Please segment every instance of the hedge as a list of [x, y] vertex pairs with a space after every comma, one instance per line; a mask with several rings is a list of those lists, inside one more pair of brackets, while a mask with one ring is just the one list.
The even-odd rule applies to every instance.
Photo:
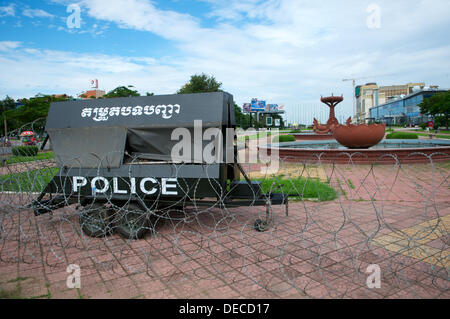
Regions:
[[386, 139], [417, 139], [419, 138], [418, 134], [414, 133], [402, 132], [392, 132], [386, 136]]
[[292, 135], [280, 135], [274, 138], [275, 142], [279, 141], [280, 143], [285, 142], [289, 142], [296, 141], [295, 137]]
[[12, 154], [15, 156], [36, 156], [38, 153], [38, 148], [39, 147], [30, 145], [31, 146], [16, 146], [12, 148]]

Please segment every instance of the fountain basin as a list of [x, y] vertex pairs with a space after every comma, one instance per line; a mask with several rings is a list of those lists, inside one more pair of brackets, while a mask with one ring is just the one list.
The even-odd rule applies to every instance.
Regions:
[[333, 132], [333, 136], [340, 144], [345, 146], [351, 149], [356, 149], [369, 148], [379, 143], [383, 138], [385, 134], [385, 124], [373, 124], [369, 125], [365, 124], [359, 125], [337, 125]]
[[258, 148], [263, 153], [272, 154], [272, 150], [276, 148], [278, 152], [278, 157], [283, 160], [289, 161], [313, 163], [337, 163], [346, 164], [350, 163], [355, 164], [403, 164], [418, 163], [443, 162], [450, 162], [450, 140], [421, 140], [394, 139], [390, 140], [384, 140], [377, 145], [369, 148], [359, 149], [348, 149], [340, 144], [336, 141], [302, 141], [270, 144]]

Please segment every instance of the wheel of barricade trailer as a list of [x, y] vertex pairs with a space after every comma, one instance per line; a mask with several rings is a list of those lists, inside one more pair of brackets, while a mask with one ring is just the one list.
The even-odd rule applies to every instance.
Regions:
[[91, 237], [97, 237], [95, 238], [106, 236], [111, 234], [112, 232], [111, 218], [110, 209], [105, 206], [104, 203], [93, 203], [84, 206], [79, 217], [79, 220], [82, 231], [87, 235]]
[[150, 221], [145, 211], [141, 209], [139, 205], [132, 203], [126, 205], [119, 211], [115, 222], [117, 233], [122, 237], [126, 239], [142, 239], [149, 230], [150, 228]]

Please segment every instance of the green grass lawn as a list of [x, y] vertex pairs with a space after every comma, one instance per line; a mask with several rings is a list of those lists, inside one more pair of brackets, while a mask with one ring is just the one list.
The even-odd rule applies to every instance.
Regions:
[[39, 153], [35, 156], [14, 156], [10, 157], [7, 161], [7, 164], [13, 164], [18, 163], [35, 161], [40, 160], [46, 160], [50, 159], [54, 157], [54, 153], [52, 152], [41, 152], [43, 153]]
[[51, 167], [27, 171], [18, 173], [14, 173], [0, 176], [0, 191], [28, 192], [41, 192], [48, 183], [49, 183], [59, 170], [58, 168]]
[[[272, 189], [272, 193], [280, 193], [294, 195], [300, 195], [297, 197], [294, 196], [290, 199], [318, 199], [321, 201], [332, 201], [337, 197], [335, 191], [328, 183], [324, 183], [317, 179], [291, 178], [293, 179], [277, 178], [273, 178], [269, 179], [254, 179], [262, 182], [262, 189], [264, 193], [268, 193]], [[275, 186], [271, 187], [275, 181]]]

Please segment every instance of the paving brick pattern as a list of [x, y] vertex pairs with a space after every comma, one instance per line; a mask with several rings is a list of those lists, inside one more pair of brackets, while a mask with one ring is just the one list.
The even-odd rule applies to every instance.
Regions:
[[[289, 217], [284, 214], [284, 206], [274, 207], [272, 228], [266, 232], [256, 232], [252, 226], [256, 218], [265, 216], [264, 207], [241, 207], [224, 211], [214, 207], [203, 209], [188, 208], [185, 212], [172, 211], [159, 220], [153, 233], [148, 233], [143, 240], [125, 240], [116, 234], [103, 238], [90, 238], [81, 233], [76, 206], [65, 207], [50, 214], [37, 217], [25, 206], [35, 195], [28, 193], [17, 194], [5, 193], [0, 194], [0, 292], [22, 297], [45, 298], [310, 298], [450, 298], [449, 271], [450, 186], [449, 182], [450, 162], [399, 166], [339, 165], [314, 165], [314, 169], [323, 171], [314, 175], [328, 179], [339, 195], [335, 200], [327, 202], [308, 200], [289, 203]], [[81, 289], [68, 289], [66, 282], [68, 275], [66, 269], [72, 263], [81, 267]], [[378, 264], [381, 271], [381, 288], [367, 288], [367, 266]]]

